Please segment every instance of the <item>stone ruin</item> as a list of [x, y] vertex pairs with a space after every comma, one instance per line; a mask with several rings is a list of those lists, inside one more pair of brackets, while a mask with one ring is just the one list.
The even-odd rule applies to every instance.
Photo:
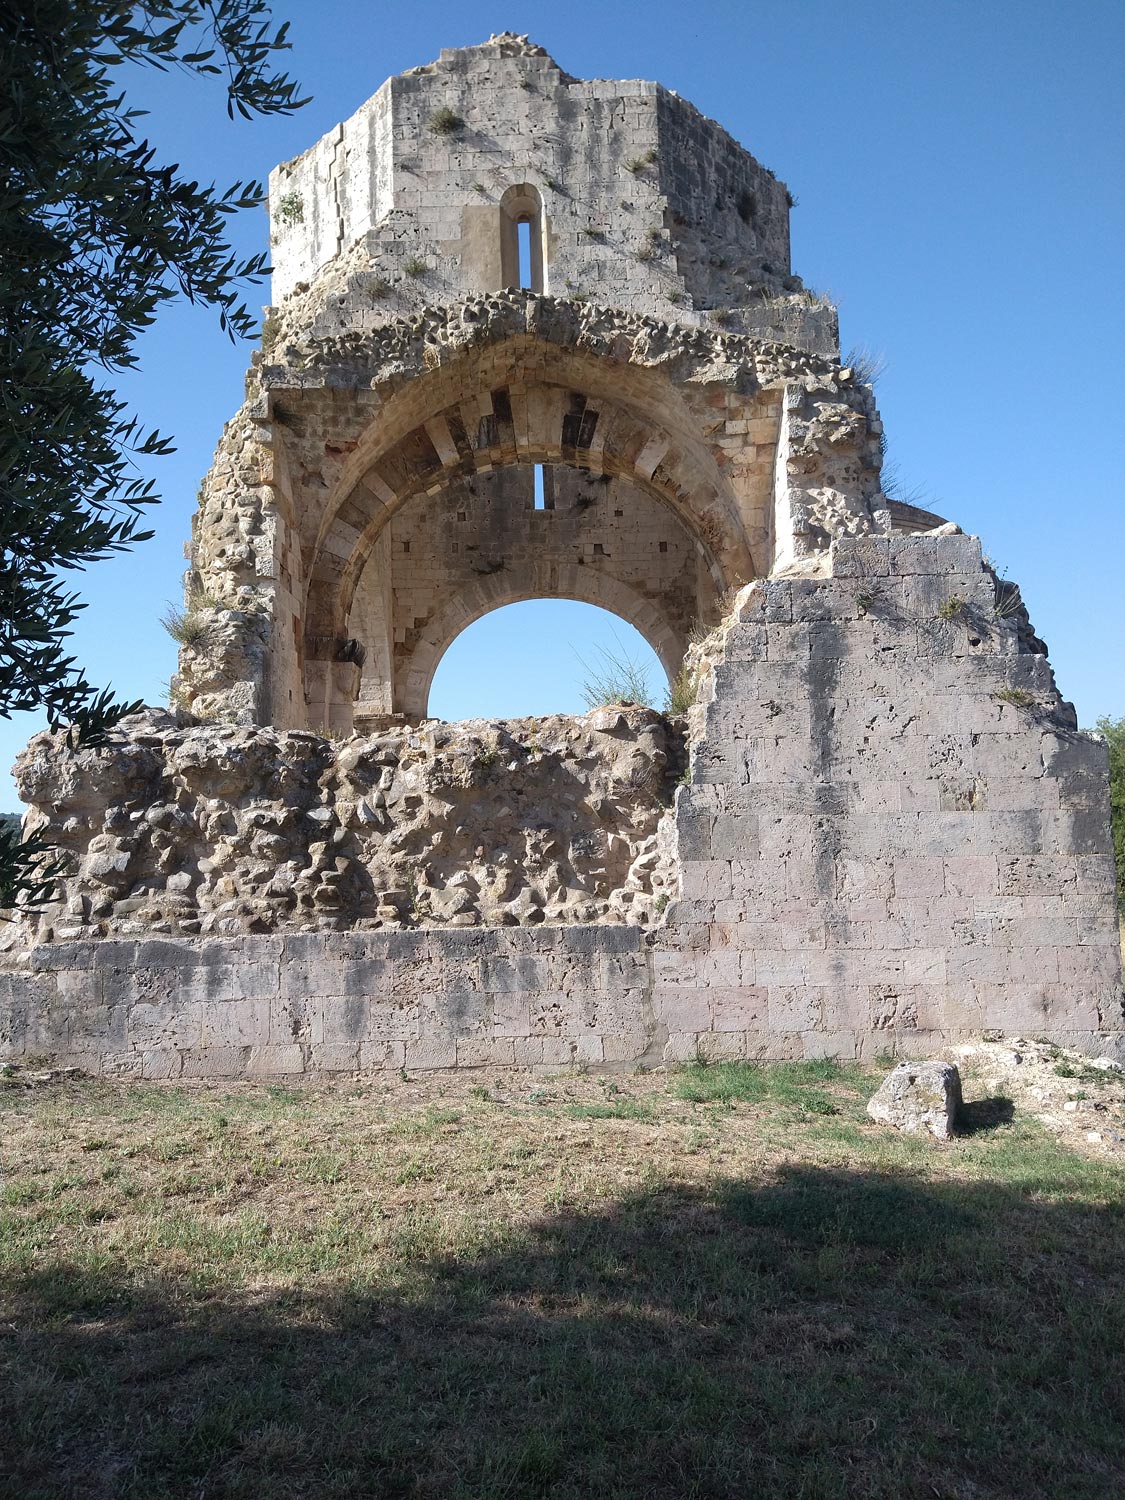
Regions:
[[[240, 410], [225, 429], [194, 518], [173, 707], [126, 720], [103, 747], [72, 751], [63, 735], [36, 735], [16, 767], [27, 823], [65, 851], [69, 871], [52, 908], [15, 914], [0, 971], [0, 1052], [14, 1060], [38, 1054], [94, 1072], [163, 1079], [503, 1064], [635, 1066], [692, 1058], [920, 1055], [993, 1027], [1124, 1054], [1105, 745], [1078, 730], [1015, 588], [998, 580], [974, 537], [881, 491], [882, 429], [871, 388], [840, 359], [835, 309], [790, 271], [787, 188], [718, 126], [658, 84], [572, 78], [528, 39], [506, 33], [388, 81], [365, 106], [270, 178], [273, 297]], [[635, 625], [694, 703], [679, 717], [616, 704], [582, 716], [444, 724], [426, 718], [430, 683], [445, 649], [470, 622], [501, 605], [545, 596], [591, 602]]]

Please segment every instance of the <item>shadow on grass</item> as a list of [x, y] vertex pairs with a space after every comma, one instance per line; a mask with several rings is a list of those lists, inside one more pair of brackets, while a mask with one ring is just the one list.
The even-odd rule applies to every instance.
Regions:
[[470, 1252], [402, 1259], [395, 1275], [338, 1288], [258, 1292], [141, 1271], [128, 1276], [104, 1258], [51, 1266], [9, 1280], [4, 1290], [0, 1494], [35, 1497], [395, 1497], [949, 1497], [1105, 1497], [1124, 1484], [1125, 1218], [1117, 1207], [1036, 1199], [1011, 1187], [979, 1182], [937, 1184], [905, 1174], [789, 1169], [766, 1187], [720, 1179], [709, 1189], [668, 1186], [486, 1237]]

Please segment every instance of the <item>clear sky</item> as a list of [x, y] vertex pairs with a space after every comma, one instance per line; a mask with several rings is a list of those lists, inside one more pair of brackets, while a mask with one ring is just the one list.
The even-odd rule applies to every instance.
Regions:
[[[292, 22], [291, 67], [314, 101], [291, 119], [228, 123], [220, 94], [200, 80], [148, 73], [129, 80], [133, 98], [152, 110], [147, 133], [164, 157], [203, 181], [265, 176], [355, 110], [387, 77], [505, 28], [528, 33], [575, 76], [656, 79], [690, 99], [778, 174], [800, 201], [792, 216], [793, 269], [840, 303], [843, 345], [863, 343], [887, 358], [877, 392], [895, 460], [907, 486], [923, 486], [929, 506], [983, 536], [986, 552], [1021, 586], [1037, 631], [1048, 641], [1059, 684], [1084, 723], [1125, 711], [1121, 364], [1125, 341], [1122, 252], [1125, 241], [1125, 6], [1114, 0], [946, 0], [942, 3], [716, 0], [609, 3], [370, 3], [366, 0], [278, 0], [273, 13]], [[168, 312], [140, 344], [141, 372], [121, 384], [145, 421], [176, 437], [178, 453], [153, 465], [165, 501], [156, 515], [157, 536], [128, 556], [97, 565], [79, 581], [89, 605], [73, 643], [94, 682], [111, 682], [121, 694], [162, 703], [176, 653], [158, 618], [179, 590], [194, 495], [224, 423], [239, 405], [248, 347], [232, 348], [210, 316], [186, 307]], [[601, 642], [642, 653], [630, 628], [579, 605], [546, 602], [499, 611], [471, 627], [442, 661], [431, 709], [445, 716], [579, 709], [582, 666]], [[0, 765], [7, 767], [37, 721], [0, 721]], [[265, 211], [244, 215], [236, 228], [241, 248], [266, 246]], [[0, 790], [0, 810], [18, 805], [9, 781]]]

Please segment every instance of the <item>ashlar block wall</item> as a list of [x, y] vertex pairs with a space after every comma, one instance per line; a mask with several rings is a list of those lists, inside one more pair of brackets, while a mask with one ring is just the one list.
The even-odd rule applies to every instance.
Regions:
[[[1121, 993], [1112, 855], [1105, 797], [1106, 746], [1076, 729], [1073, 710], [1059, 698], [1046, 657], [1023, 650], [1019, 622], [997, 617], [994, 582], [973, 536], [843, 538], [834, 544], [829, 579], [775, 579], [756, 587], [726, 643], [692, 776], [676, 810], [683, 898], [671, 916], [677, 950], [658, 957], [656, 1005], [669, 1030], [672, 1055], [689, 1056], [697, 1046], [729, 1056], [826, 1051], [843, 1056], [904, 1048], [915, 1053], [987, 1027], [1048, 1036], [1081, 1047], [1122, 1046]], [[735, 1009], [746, 1028], [741, 1036], [727, 1024]]]

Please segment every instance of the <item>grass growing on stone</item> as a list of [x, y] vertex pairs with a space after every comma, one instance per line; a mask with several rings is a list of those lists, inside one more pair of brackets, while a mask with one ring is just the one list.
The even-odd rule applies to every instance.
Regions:
[[498, 1496], [1103, 1497], [1124, 1483], [1125, 1169], [1072, 1153], [1020, 1110], [945, 1147], [884, 1132], [863, 1114], [876, 1076], [828, 1065], [711, 1064], [664, 1075], [610, 1079], [491, 1075], [292, 1088], [168, 1088], [87, 1083], [0, 1092], [4, 1172], [0, 1202], [0, 1493], [25, 1497]]

